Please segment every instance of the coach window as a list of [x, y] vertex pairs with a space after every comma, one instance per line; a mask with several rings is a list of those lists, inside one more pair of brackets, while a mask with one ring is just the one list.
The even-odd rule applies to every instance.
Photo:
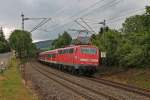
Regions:
[[66, 49], [66, 53], [69, 53], [69, 49]]
[[62, 50], [61, 54], [64, 54], [65, 52], [66, 51]]
[[69, 49], [69, 53], [73, 53], [74, 50], [73, 49]]
[[66, 50], [63, 50], [63, 54], [64, 54], [68, 53], [68, 49], [64, 49]]
[[48, 58], [51, 58], [51, 54], [48, 54]]
[[67, 53], [66, 52], [66, 50], [63, 50], [63, 54]]
[[58, 53], [61, 54], [62, 54], [62, 50], [59, 50]]
[[56, 56], [56, 54], [53, 54], [53, 58], [57, 57]]

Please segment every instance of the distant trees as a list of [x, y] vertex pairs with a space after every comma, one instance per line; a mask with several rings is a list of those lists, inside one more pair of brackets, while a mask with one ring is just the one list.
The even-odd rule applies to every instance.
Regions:
[[13, 50], [15, 50], [15, 51], [19, 58], [25, 58], [31, 56], [33, 56], [35, 52], [34, 51], [36, 48], [34, 44], [32, 42], [31, 33], [26, 31], [18, 30], [14, 30], [11, 34], [9, 40], [10, 45]]
[[64, 31], [64, 33], [58, 37], [58, 38], [54, 40], [52, 44], [53, 48], [58, 48], [66, 46], [70, 44], [72, 40], [71, 36], [67, 33], [69, 32]]
[[107, 61], [108, 65], [113, 66], [133, 67], [145, 67], [149, 66], [150, 68], [150, 14], [149, 16], [150, 11], [150, 7], [146, 7], [146, 14], [141, 15], [137, 15], [127, 18], [126, 20], [123, 24], [122, 32], [117, 32], [119, 31], [109, 29], [108, 31], [105, 31], [101, 34], [96, 35], [96, 36], [97, 37], [92, 39], [92, 43], [100, 48], [101, 51], [106, 51], [107, 55]]
[[0, 31], [0, 53], [2, 53], [10, 51], [9, 45], [6, 39], [5, 38], [2, 28], [1, 26]]

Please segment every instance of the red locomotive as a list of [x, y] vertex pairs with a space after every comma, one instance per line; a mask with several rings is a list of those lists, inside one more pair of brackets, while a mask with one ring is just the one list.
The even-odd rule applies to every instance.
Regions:
[[100, 61], [98, 60], [100, 60], [99, 55], [99, 49], [97, 47], [90, 45], [78, 45], [74, 46], [71, 46], [63, 48], [61, 48], [53, 50], [47, 51], [40, 53], [38, 59], [39, 61], [47, 63], [56, 67], [62, 70], [66, 70], [73, 73], [74, 74], [91, 74], [95, 73]]

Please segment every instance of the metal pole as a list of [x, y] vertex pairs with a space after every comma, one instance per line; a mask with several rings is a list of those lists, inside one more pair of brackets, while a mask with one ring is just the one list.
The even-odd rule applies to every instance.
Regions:
[[22, 30], [24, 30], [24, 14], [23, 13], [21, 14], [22, 20]]

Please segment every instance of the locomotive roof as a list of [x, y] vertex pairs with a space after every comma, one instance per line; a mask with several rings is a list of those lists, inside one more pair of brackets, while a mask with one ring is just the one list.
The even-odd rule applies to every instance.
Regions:
[[42, 54], [50, 52], [57, 52], [59, 50], [67, 49], [71, 48], [80, 47], [89, 47], [87, 46], [91, 47], [95, 47], [97, 46], [89, 45], [71, 45], [63, 48], [59, 48], [52, 50], [42, 52], [39, 54]]

